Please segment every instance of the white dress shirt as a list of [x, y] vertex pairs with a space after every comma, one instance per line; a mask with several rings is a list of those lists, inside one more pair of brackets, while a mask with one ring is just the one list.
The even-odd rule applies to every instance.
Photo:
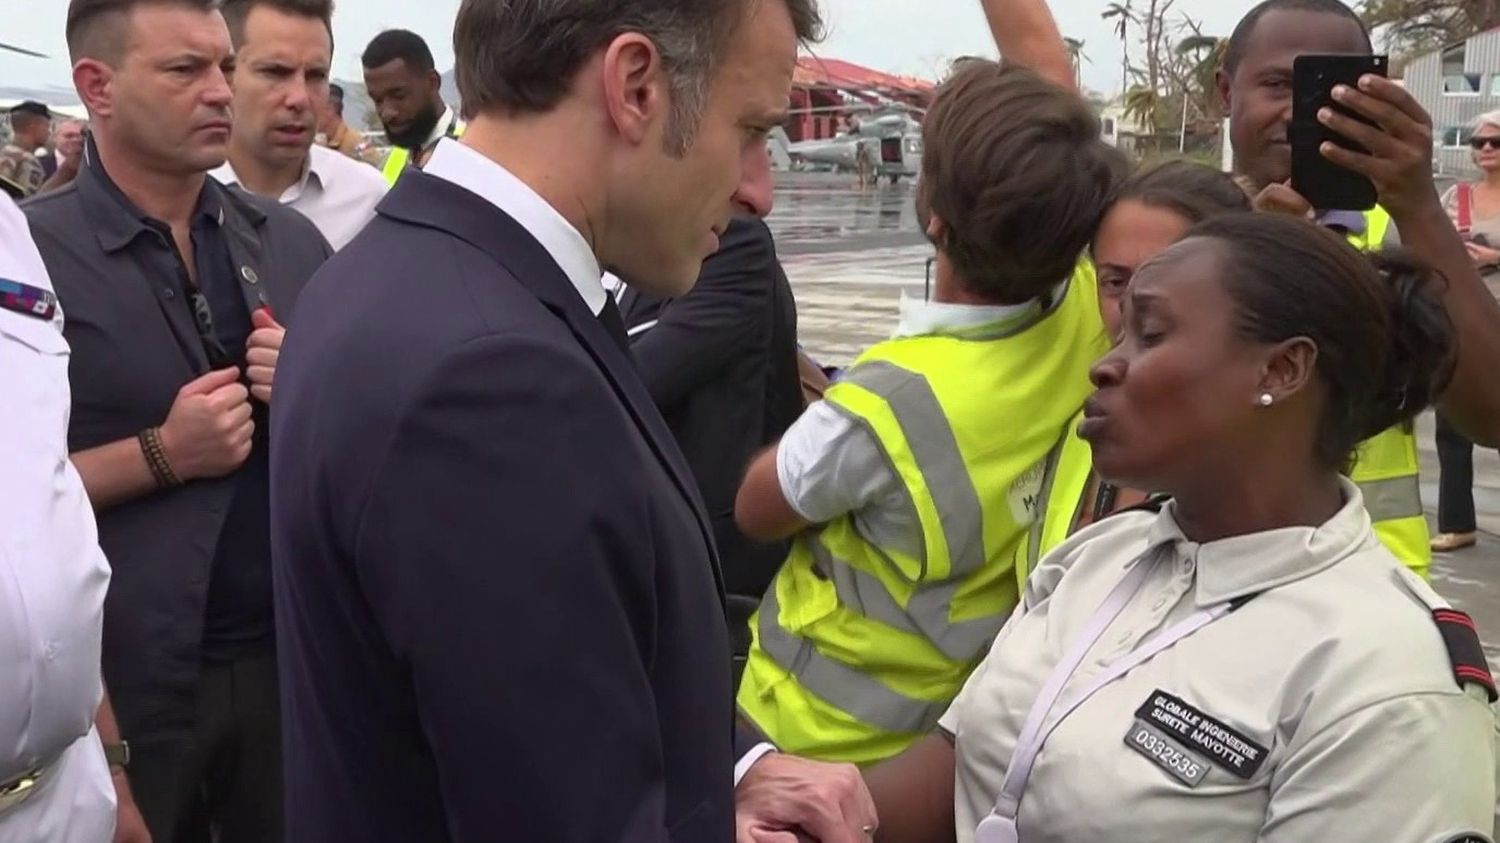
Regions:
[[[101, 843], [112, 838], [115, 816], [114, 788], [93, 721], [102, 693], [100, 666], [103, 603], [111, 572], [99, 546], [93, 512], [80, 478], [68, 458], [67, 436], [70, 408], [68, 373], [69, 348], [61, 333], [61, 311], [48, 321], [0, 307], [0, 393], [5, 404], [0, 416], [0, 787], [39, 768], [45, 771], [27, 798], [0, 810], [0, 843]], [[0, 198], [0, 280], [51, 291], [52, 286], [22, 214], [8, 198]]]
[[[310, 148], [308, 163], [298, 181], [286, 190], [278, 199], [280, 203], [296, 210], [311, 220], [335, 250], [342, 249], [375, 217], [375, 208], [387, 191], [386, 181], [377, 169], [316, 144]], [[245, 188], [229, 161], [209, 174], [222, 183]]]
[[529, 186], [496, 162], [452, 139], [441, 139], [424, 169], [425, 174], [446, 180], [483, 198], [510, 216], [538, 241], [568, 277], [591, 312], [597, 317], [601, 312], [608, 298], [603, 282], [600, 265], [589, 244], [575, 227]]

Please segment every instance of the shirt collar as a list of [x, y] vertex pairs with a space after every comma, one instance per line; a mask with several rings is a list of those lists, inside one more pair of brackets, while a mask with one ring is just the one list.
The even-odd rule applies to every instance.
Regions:
[[[84, 159], [80, 168], [80, 196], [90, 217], [101, 246], [110, 253], [124, 248], [144, 231], [162, 231], [168, 228], [166, 224], [151, 217], [135, 205], [109, 176], [98, 156], [98, 151], [93, 139], [89, 138], [85, 144]], [[200, 224], [223, 225], [225, 218], [224, 205], [218, 191], [211, 187], [212, 178], [206, 178], [200, 192], [193, 219], [195, 226]]]
[[1361, 236], [1366, 233], [1368, 226], [1365, 214], [1357, 211], [1331, 209], [1318, 212], [1316, 216], [1317, 222], [1325, 227], [1341, 229], [1349, 234]]
[[444, 138], [449, 136], [456, 126], [457, 118], [451, 107], [446, 105], [443, 113], [426, 140], [422, 144], [421, 149], [426, 149], [436, 144]]
[[[283, 204], [292, 203], [303, 197], [310, 189], [317, 193], [327, 191], [334, 176], [326, 157], [330, 154], [339, 154], [315, 144], [310, 148], [299, 179], [278, 197], [278, 201]], [[231, 161], [226, 160], [224, 164], [210, 172], [210, 176], [224, 184], [239, 186], [244, 189], [243, 183], [234, 168]]]
[[528, 185], [496, 162], [451, 139], [441, 139], [424, 169], [427, 174], [443, 179], [480, 196], [513, 218], [539, 242], [567, 276], [595, 317], [603, 310], [607, 295], [601, 281], [602, 272], [596, 256], [580, 232]]
[[[1017, 305], [986, 305], [939, 302], [922, 299], [903, 291], [901, 296], [899, 321], [895, 338], [930, 335], [968, 338], [1009, 334], [1018, 331], [1047, 309], [1043, 301], [1035, 300]], [[1063, 281], [1047, 298], [1058, 301], [1065, 294], [1068, 281]]]
[[1136, 559], [1135, 565], [1157, 548], [1170, 547], [1177, 560], [1192, 559], [1195, 565], [1195, 601], [1202, 608], [1255, 594], [1311, 576], [1339, 562], [1374, 540], [1361, 492], [1353, 482], [1341, 477], [1340, 484], [1345, 504], [1331, 519], [1317, 527], [1291, 527], [1199, 544], [1189, 541], [1183, 534], [1175, 518], [1176, 502], [1167, 502], [1148, 533], [1147, 553]]

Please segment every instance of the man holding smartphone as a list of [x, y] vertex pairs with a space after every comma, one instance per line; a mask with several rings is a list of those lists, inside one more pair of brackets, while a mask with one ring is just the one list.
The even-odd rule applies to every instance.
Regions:
[[[1500, 308], [1479, 277], [1435, 190], [1431, 171], [1432, 127], [1430, 116], [1402, 86], [1378, 75], [1364, 75], [1355, 86], [1335, 85], [1330, 93], [1332, 100], [1373, 122], [1372, 126], [1325, 108], [1316, 115], [1321, 126], [1369, 150], [1361, 154], [1328, 142], [1319, 149], [1329, 164], [1345, 167], [1371, 180], [1378, 194], [1378, 207], [1365, 213], [1316, 209], [1290, 184], [1292, 151], [1288, 136], [1293, 110], [1293, 67], [1298, 55], [1370, 55], [1373, 51], [1368, 31], [1354, 12], [1339, 0], [1266, 0], [1247, 13], [1231, 37], [1217, 83], [1229, 116], [1235, 171], [1255, 191], [1256, 208], [1307, 216], [1344, 230], [1353, 244], [1371, 251], [1400, 242], [1449, 280], [1442, 297], [1457, 330], [1461, 352], [1454, 380], [1443, 400], [1443, 410], [1459, 429], [1485, 445], [1500, 442], [1500, 383], [1490, 375], [1500, 364]], [[1431, 561], [1418, 486], [1415, 438], [1409, 430], [1394, 429], [1363, 444], [1353, 476], [1367, 491], [1377, 534], [1407, 565], [1422, 573]]]

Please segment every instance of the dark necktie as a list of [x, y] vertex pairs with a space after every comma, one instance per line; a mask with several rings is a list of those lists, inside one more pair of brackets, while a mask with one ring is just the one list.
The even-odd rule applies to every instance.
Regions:
[[620, 311], [613, 295], [607, 295], [606, 301], [598, 317], [599, 321], [614, 341], [624, 350], [628, 352], [629, 348], [628, 334]]

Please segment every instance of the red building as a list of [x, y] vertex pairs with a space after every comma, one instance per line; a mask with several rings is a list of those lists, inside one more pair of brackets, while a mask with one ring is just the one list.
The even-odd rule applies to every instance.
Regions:
[[904, 106], [912, 109], [918, 119], [930, 103], [935, 89], [934, 82], [886, 73], [841, 60], [804, 55], [799, 60], [794, 76], [791, 98], [791, 117], [785, 128], [791, 142], [833, 137], [842, 129], [850, 117], [870, 110]]

